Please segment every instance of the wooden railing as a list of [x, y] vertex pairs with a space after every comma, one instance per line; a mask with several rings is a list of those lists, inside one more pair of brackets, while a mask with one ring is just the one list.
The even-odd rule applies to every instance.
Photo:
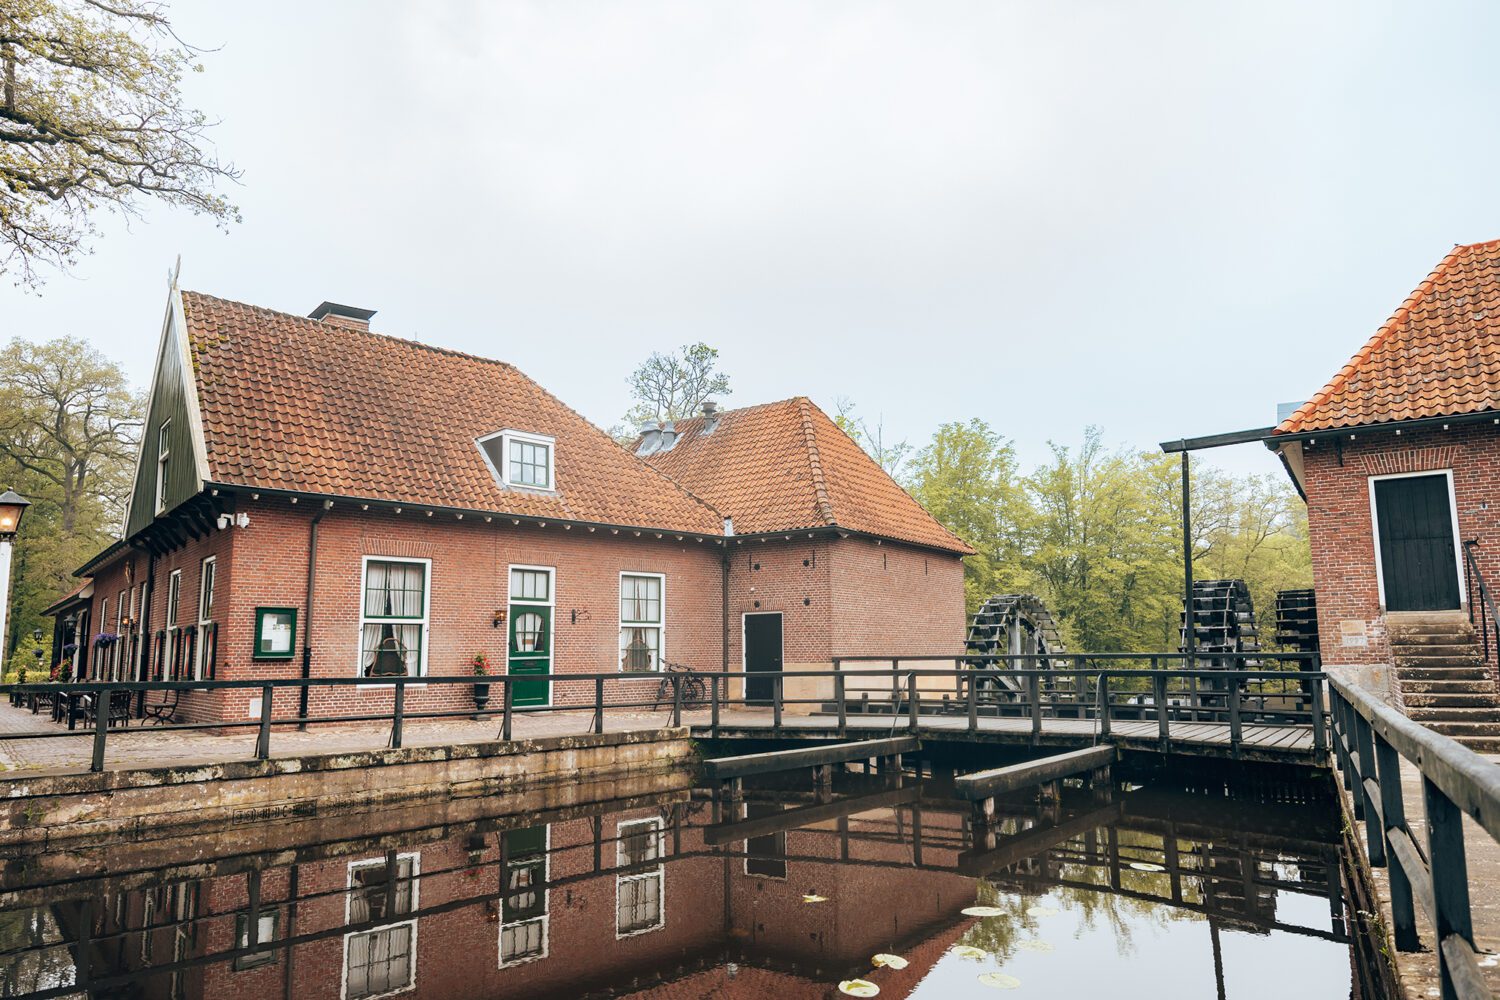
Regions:
[[[878, 711], [915, 733], [924, 717], [964, 715], [971, 733], [988, 717], [1025, 719], [1035, 742], [1049, 719], [1090, 720], [1099, 738], [1106, 740], [1121, 723], [1155, 723], [1150, 731], [1164, 752], [1182, 728], [1209, 723], [1221, 726], [1225, 743], [1234, 755], [1253, 743], [1248, 727], [1305, 728], [1315, 754], [1327, 748], [1321, 674], [1295, 670], [1221, 670], [1103, 669], [1091, 662], [1068, 674], [1069, 684], [1062, 684], [1058, 670], [853, 669], [852, 658], [840, 658], [834, 670], [758, 677], [741, 673], [577, 673], [538, 675], [301, 678], [119, 682], [96, 680], [67, 684], [0, 685], [0, 694], [15, 688], [23, 697], [66, 698], [72, 706], [85, 694], [96, 704], [110, 704], [115, 693], [128, 692], [148, 704], [172, 692], [240, 692], [260, 700], [257, 719], [161, 724], [149, 732], [257, 729], [254, 758], [269, 758], [273, 729], [337, 723], [389, 723], [389, 746], [401, 748], [408, 721], [473, 718], [480, 709], [454, 706], [455, 695], [498, 686], [501, 704], [486, 715], [500, 715], [499, 740], [511, 740], [516, 716], [567, 712], [578, 716], [578, 732], [603, 733], [608, 712], [649, 712], [660, 707], [659, 685], [670, 684], [670, 724], [681, 726], [685, 710], [697, 710], [708, 734], [719, 736], [726, 711], [769, 719], [773, 733], [781, 731], [787, 709], [822, 714], [838, 736], [848, 735], [850, 715]], [[0, 733], [0, 740], [94, 737], [91, 770], [103, 770], [109, 735], [142, 732], [140, 728], [112, 728], [109, 722], [79, 726], [79, 712], [65, 713], [75, 728], [54, 733]], [[370, 708], [353, 714], [318, 716], [303, 710], [302, 693], [321, 689], [366, 695]], [[516, 685], [548, 685], [551, 704], [516, 705]], [[786, 697], [785, 684], [790, 679], [817, 682], [811, 697]], [[1172, 654], [1137, 657], [1123, 655], [1088, 657], [1106, 664], [1138, 659], [1159, 664]], [[880, 704], [859, 691], [864, 684], [886, 692], [893, 682], [896, 698]], [[767, 692], [751, 688], [759, 680], [769, 680]], [[1302, 655], [1287, 659], [1305, 666]]]
[[[1494, 996], [1482, 979], [1473, 934], [1463, 819], [1468, 814], [1490, 837], [1500, 842], [1500, 768], [1456, 741], [1416, 723], [1362, 689], [1330, 677], [1335, 757], [1353, 801], [1355, 819], [1365, 821], [1367, 849], [1371, 866], [1388, 868], [1394, 939], [1398, 951], [1422, 951], [1415, 919], [1415, 901], [1419, 901], [1433, 924], [1443, 1000], [1487, 1000]], [[1427, 826], [1425, 852], [1413, 836], [1401, 788], [1403, 762], [1419, 771]]]

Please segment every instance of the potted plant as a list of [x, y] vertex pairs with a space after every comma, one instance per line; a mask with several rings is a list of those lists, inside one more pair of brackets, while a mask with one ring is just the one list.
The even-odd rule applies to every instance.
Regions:
[[[476, 711], [483, 712], [488, 702], [490, 693], [490, 684], [486, 682], [477, 682], [472, 685], [472, 690]], [[470, 664], [473, 674], [477, 677], [488, 677], [491, 672], [486, 652], [478, 651], [471, 659]]]

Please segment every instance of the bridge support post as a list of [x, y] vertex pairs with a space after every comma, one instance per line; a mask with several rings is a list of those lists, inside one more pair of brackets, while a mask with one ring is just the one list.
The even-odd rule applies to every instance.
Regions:
[[833, 776], [831, 763], [813, 767], [814, 789], [817, 801], [821, 803], [831, 800], [833, 789]]

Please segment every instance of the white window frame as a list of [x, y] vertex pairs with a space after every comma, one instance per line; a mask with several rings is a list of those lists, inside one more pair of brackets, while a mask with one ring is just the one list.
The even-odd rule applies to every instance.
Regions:
[[[667, 579], [665, 574], [645, 571], [624, 570], [619, 573], [616, 599], [617, 625], [617, 646], [616, 659], [617, 671], [624, 673], [623, 654], [623, 633], [626, 628], [658, 628], [659, 632], [656, 673], [664, 673], [667, 660]], [[623, 597], [623, 582], [626, 577], [656, 578], [660, 585], [660, 620], [656, 622], [644, 622], [626, 621], [622, 615]]]
[[[205, 617], [204, 597], [210, 593], [214, 596], [206, 610], [212, 616], [217, 598], [217, 555], [209, 555], [200, 562], [200, 576], [195, 617], [197, 624], [193, 652], [192, 677], [193, 681], [202, 681], [206, 662], [205, 626], [215, 620], [211, 617]], [[211, 586], [205, 587], [205, 582], [209, 580], [209, 566], [213, 566]]]
[[[542, 892], [544, 913], [540, 916], [505, 922], [503, 918], [504, 901], [502, 897], [498, 904], [501, 910], [497, 943], [498, 968], [509, 968], [543, 960], [549, 957], [550, 951], [550, 878], [551, 823], [545, 825], [542, 876], [543, 887]], [[504, 952], [504, 932], [506, 928], [540, 921], [542, 948], [540, 953], [507, 961]], [[501, 872], [502, 881], [507, 874]], [[506, 888], [502, 882], [502, 889]]]
[[133, 588], [127, 586], [120, 590], [117, 602], [114, 633], [117, 637], [111, 652], [110, 663], [110, 680], [118, 680], [124, 657], [123, 649], [126, 645], [129, 615], [127, 601], [127, 597], [133, 597]]
[[[538, 492], [555, 492], [556, 486], [555, 466], [556, 452], [556, 439], [551, 436], [510, 429], [506, 429], [475, 439], [486, 464], [503, 487]], [[545, 486], [512, 481], [510, 473], [510, 445], [512, 441], [547, 446], [547, 481]], [[500, 438], [500, 465], [497, 469], [484, 444]]]
[[1458, 586], [1460, 609], [1467, 607], [1468, 599], [1464, 577], [1464, 566], [1453, 472], [1451, 468], [1372, 476], [1368, 476], [1368, 494], [1380, 610], [1384, 613], [1387, 607], [1380, 540], [1378, 510], [1376, 498], [1375, 483], [1379, 480], [1424, 477], [1440, 475], [1446, 477], [1454, 548], [1454, 563]]
[[[95, 663], [84, 664], [85, 672], [90, 675], [94, 674], [96, 669], [102, 675], [108, 668], [108, 661], [113, 651], [109, 651], [104, 658], [105, 663], [97, 664], [97, 645], [91, 645], [90, 650]], [[109, 597], [104, 597], [101, 604], [99, 620], [101, 633], [108, 626], [110, 602]]]
[[[664, 866], [665, 825], [661, 817], [654, 816], [619, 821], [616, 826], [616, 868], [624, 867], [626, 863], [623, 854], [626, 828], [649, 823], [657, 836], [657, 864], [654, 869], [644, 869], [628, 875], [617, 875], [614, 919], [615, 939], [619, 940], [655, 932], [665, 928], [667, 911]], [[651, 880], [658, 879], [658, 920], [655, 925], [625, 932], [619, 930], [620, 888], [626, 882]]]
[[145, 681], [142, 668], [148, 656], [149, 640], [145, 629], [149, 597], [147, 581], [142, 581], [138, 588], [139, 596], [138, 600], [133, 596], [133, 603], [136, 638], [135, 661], [132, 665], [134, 681]]
[[164, 661], [158, 665], [161, 676], [165, 679], [170, 679], [171, 671], [176, 659], [177, 646], [180, 641], [180, 605], [182, 573], [181, 569], [175, 569], [169, 575], [163, 621], [163, 628], [165, 636], [162, 653]]
[[[355, 676], [364, 679], [363, 664], [363, 635], [366, 624], [393, 622], [406, 625], [420, 624], [419, 672], [414, 677], [424, 677], [428, 675], [428, 652], [431, 611], [432, 563], [431, 558], [378, 555], [367, 555], [362, 558], [358, 598], [359, 615], [356, 635]], [[420, 619], [403, 618], [395, 619], [378, 616], [370, 618], [365, 615], [368, 565], [372, 562], [382, 562], [420, 564], [424, 566], [423, 614]], [[385, 684], [370, 683], [356, 686], [362, 689], [379, 688], [390, 688]]]
[[164, 628], [169, 632], [173, 631], [179, 627], [181, 584], [182, 573], [181, 569], [175, 569], [169, 575], [167, 599], [164, 611]]
[[165, 511], [166, 507], [167, 478], [168, 464], [171, 454], [169, 429], [171, 425], [171, 419], [167, 418], [160, 426], [158, 430], [158, 453], [156, 465], [156, 482], [155, 513], [159, 514]]
[[[418, 918], [413, 915], [400, 920], [396, 920], [360, 931], [347, 932], [343, 937], [341, 981], [341, 1000], [348, 1000], [349, 956], [349, 942], [354, 936], [410, 925], [410, 977], [407, 985], [393, 990], [360, 998], [360, 1000], [374, 1000], [411, 991], [416, 987], [417, 974]], [[347, 869], [345, 903], [345, 925], [351, 921], [355, 870], [384, 865], [387, 858], [381, 856], [349, 862]], [[397, 866], [403, 859], [411, 859], [410, 912], [414, 915], [419, 908], [420, 870], [420, 852], [403, 852], [396, 855]]]

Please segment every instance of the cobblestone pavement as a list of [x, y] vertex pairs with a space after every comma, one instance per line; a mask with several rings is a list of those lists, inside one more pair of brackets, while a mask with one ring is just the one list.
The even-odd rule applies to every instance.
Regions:
[[[224, 733], [209, 731], [165, 731], [133, 720], [129, 728], [109, 730], [105, 766], [110, 770], [229, 762], [253, 758], [257, 729], [249, 727]], [[92, 752], [92, 732], [68, 737], [43, 739], [0, 739], [0, 780], [25, 776], [87, 772]], [[271, 756], [284, 757], [381, 749], [389, 745], [390, 724], [318, 726], [302, 733], [289, 726], [276, 726], [271, 733]], [[410, 747], [489, 742], [498, 740], [501, 721], [498, 715], [482, 720], [409, 721], [404, 727], [403, 744]], [[591, 710], [516, 715], [511, 735], [518, 739], [585, 734], [592, 731], [593, 717]], [[53, 723], [46, 715], [0, 703], [0, 735], [68, 732], [63, 725]], [[605, 725], [607, 733], [657, 729], [671, 725], [671, 710], [606, 713]], [[685, 725], [707, 720], [706, 713], [688, 712], [682, 717]]]

